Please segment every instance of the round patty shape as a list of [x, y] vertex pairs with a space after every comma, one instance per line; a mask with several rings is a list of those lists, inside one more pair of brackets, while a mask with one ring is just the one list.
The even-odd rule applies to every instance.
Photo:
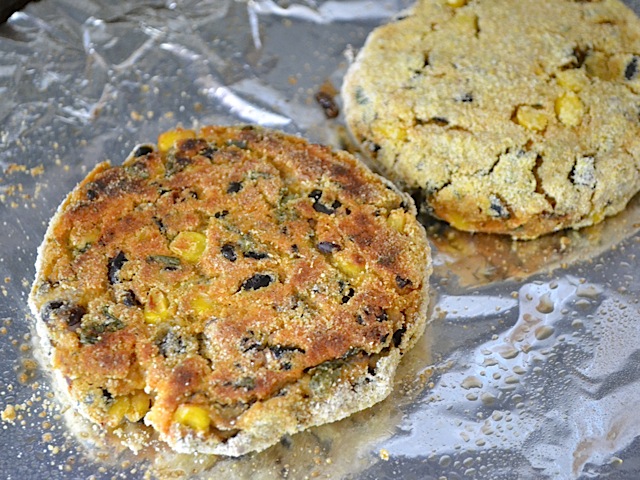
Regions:
[[251, 127], [209, 127], [198, 132], [180, 129], [160, 135], [157, 146], [140, 145], [122, 166], [98, 165], [66, 198], [51, 222], [38, 255], [37, 275], [30, 300], [58, 384], [83, 415], [105, 427], [125, 429], [143, 420], [177, 451], [238, 455], [268, 447], [284, 435], [341, 418], [376, 403], [388, 395], [399, 358], [420, 336], [426, 320], [428, 277], [431, 271], [430, 252], [423, 227], [416, 221], [414, 201], [349, 155], [274, 131]]
[[578, 228], [602, 221], [606, 216], [618, 213], [640, 188], [640, 21], [628, 7], [616, 0], [586, 1], [558, 0], [419, 0], [407, 17], [374, 30], [347, 73], [342, 91], [347, 122], [351, 131], [380, 171], [416, 195], [428, 212], [462, 230], [507, 234], [515, 238], [527, 239], [569, 227]]

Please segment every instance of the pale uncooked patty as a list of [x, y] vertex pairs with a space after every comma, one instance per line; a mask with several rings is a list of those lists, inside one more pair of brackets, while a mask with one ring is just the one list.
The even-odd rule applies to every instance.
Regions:
[[238, 455], [270, 446], [286, 434], [340, 418], [378, 402], [390, 392], [395, 369], [403, 353], [413, 346], [425, 324], [430, 254], [424, 230], [416, 220], [413, 200], [347, 154], [273, 131], [249, 127], [206, 127], [200, 132], [179, 130], [160, 135], [158, 146], [142, 145], [121, 166], [99, 165], [67, 196], [50, 224], [38, 256], [37, 275], [29, 301], [59, 385], [82, 414], [106, 428], [129, 430], [140, 421], [152, 426], [177, 451]]
[[420, 0], [407, 17], [374, 30], [347, 73], [342, 91], [347, 123], [378, 169], [419, 198], [429, 212], [463, 230], [510, 234], [516, 238], [529, 238], [568, 227], [577, 228], [593, 224], [622, 210], [640, 187], [640, 22], [631, 10], [617, 0], [590, 1], [546, 0], [481, 0], [473, 1]]

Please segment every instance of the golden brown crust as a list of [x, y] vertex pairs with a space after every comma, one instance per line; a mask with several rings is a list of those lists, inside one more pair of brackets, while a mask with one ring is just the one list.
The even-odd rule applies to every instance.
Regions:
[[351, 131], [382, 172], [402, 186], [423, 196], [426, 211], [462, 230], [507, 234], [523, 240], [569, 227], [579, 228], [601, 222], [605, 217], [620, 212], [640, 188], [640, 124], [637, 117], [640, 100], [640, 20], [619, 0], [586, 1], [560, 0], [475, 0], [471, 1], [419, 0], [408, 16], [374, 30], [345, 77], [342, 93], [346, 119]]
[[[367, 170], [352, 156], [290, 136], [253, 127], [205, 127], [198, 133], [181, 130], [162, 134], [157, 150], [145, 147], [120, 166], [99, 165], [66, 199], [51, 224], [39, 254], [38, 273], [30, 301], [52, 350], [51, 362], [84, 414], [104, 425], [116, 426], [124, 419], [149, 422], [174, 448], [236, 454], [270, 445], [288, 433], [362, 409], [386, 396], [399, 354], [414, 343], [425, 320], [427, 280], [430, 269], [429, 248], [410, 199]], [[332, 412], [305, 416], [318, 401], [330, 402], [335, 395], [345, 400]], [[360, 403], [343, 391], [346, 385], [364, 395]], [[194, 424], [180, 416], [185, 410], [205, 423]], [[312, 386], [325, 376], [332, 381], [320, 390]]]

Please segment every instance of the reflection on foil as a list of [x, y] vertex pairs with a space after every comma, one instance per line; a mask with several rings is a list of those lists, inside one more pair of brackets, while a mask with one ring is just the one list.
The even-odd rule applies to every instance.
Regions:
[[387, 2], [375, 0], [332, 1], [320, 2], [306, 2], [310, 5], [303, 5], [295, 3], [287, 7], [282, 7], [272, 0], [249, 0], [249, 8], [260, 15], [276, 15], [321, 24], [350, 21], [366, 21], [387, 19], [399, 10], [401, 2]]

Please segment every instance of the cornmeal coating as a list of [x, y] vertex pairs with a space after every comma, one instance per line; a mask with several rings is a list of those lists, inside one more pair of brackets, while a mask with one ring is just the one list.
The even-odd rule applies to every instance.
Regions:
[[584, 1], [564, 0], [419, 0], [406, 17], [373, 30], [345, 77], [342, 91], [346, 119], [351, 131], [380, 171], [413, 194], [431, 214], [462, 230], [506, 234], [525, 240], [568, 227], [578, 228], [597, 223], [621, 211], [640, 188], [640, 19], [619, 0]]
[[139, 421], [151, 426], [177, 451], [238, 455], [266, 448], [287, 434], [345, 417], [387, 397], [398, 361], [422, 333], [426, 317], [430, 252], [423, 227], [416, 221], [413, 200], [373, 173], [352, 156], [281, 133], [249, 126], [209, 127], [197, 131], [177, 129], [160, 135], [157, 146], [141, 144], [121, 166], [98, 165], [67, 197], [52, 220], [39, 251], [36, 280], [29, 300], [59, 385], [83, 415], [108, 429], [128, 428]]

